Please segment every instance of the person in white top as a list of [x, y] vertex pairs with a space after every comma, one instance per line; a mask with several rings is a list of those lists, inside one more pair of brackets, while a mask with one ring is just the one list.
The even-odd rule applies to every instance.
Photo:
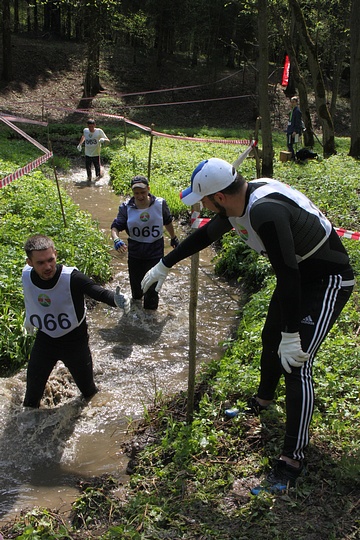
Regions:
[[95, 119], [91, 118], [86, 122], [88, 127], [83, 129], [83, 134], [80, 139], [77, 149], [81, 152], [83, 143], [85, 143], [85, 163], [88, 183], [90, 183], [92, 179], [92, 165], [94, 166], [96, 179], [94, 180], [99, 180], [101, 176], [101, 163], [100, 156], [102, 144], [110, 142], [102, 129], [96, 127]]

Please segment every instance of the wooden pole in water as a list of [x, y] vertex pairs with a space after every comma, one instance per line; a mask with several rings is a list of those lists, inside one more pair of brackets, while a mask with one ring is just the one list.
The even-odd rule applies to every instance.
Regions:
[[[191, 274], [190, 289], [189, 312], [189, 360], [188, 383], [187, 415], [187, 424], [191, 423], [193, 419], [195, 386], [196, 366], [196, 350], [197, 328], [197, 312], [198, 290], [199, 253], [196, 253], [191, 256]], [[200, 205], [198, 204], [192, 206], [191, 213], [200, 211]]]

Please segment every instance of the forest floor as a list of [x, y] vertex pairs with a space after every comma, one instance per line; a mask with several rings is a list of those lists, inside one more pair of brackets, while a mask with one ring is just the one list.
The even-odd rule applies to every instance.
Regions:
[[[104, 116], [100, 119], [103, 125], [120, 120], [109, 115], [122, 116], [146, 126], [154, 125], [158, 130], [165, 128], [183, 129], [195, 127], [200, 128], [245, 129], [254, 130], [258, 114], [256, 90], [256, 71], [252, 65], [244, 64], [234, 69], [209, 67], [204, 60], [192, 67], [188, 57], [176, 55], [166, 56], [159, 67], [154, 52], [120, 47], [104, 50], [101, 58], [100, 82], [104, 89], [89, 104], [90, 110]], [[85, 66], [86, 44], [25, 37], [13, 35], [12, 40], [12, 56], [14, 81], [6, 84], [0, 82], [0, 112], [37, 120], [47, 120], [52, 123], [84, 123], [84, 114], [74, 112], [81, 104]], [[282, 70], [279, 66], [269, 79], [269, 95], [272, 127], [276, 131], [283, 131], [286, 127], [289, 101], [280, 82]], [[337, 136], [349, 136], [349, 99], [339, 97], [337, 114], [334, 121]], [[313, 113], [314, 131], [319, 129], [314, 111]], [[340, 95], [346, 95], [347, 88], [344, 82]], [[314, 101], [309, 95], [310, 105]]]

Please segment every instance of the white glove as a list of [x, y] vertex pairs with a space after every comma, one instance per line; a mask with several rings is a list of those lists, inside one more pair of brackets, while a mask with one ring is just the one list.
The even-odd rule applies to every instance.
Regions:
[[157, 285], [155, 289], [157, 293], [159, 292], [171, 268], [166, 267], [161, 261], [158, 263], [146, 273], [141, 283], [141, 286], [144, 293], [150, 288], [150, 286], [157, 282]]
[[279, 346], [278, 353], [280, 357], [282, 366], [287, 373], [291, 373], [291, 367], [302, 367], [304, 363], [308, 360], [310, 355], [302, 350], [301, 342], [299, 332], [289, 333], [281, 332], [282, 338]]
[[82, 145], [80, 144], [78, 144], [77, 148], [80, 153], [82, 149]]
[[131, 306], [130, 298], [125, 294], [121, 294], [120, 292], [120, 288], [118, 285], [114, 296], [114, 300], [118, 308], [123, 309], [125, 314], [128, 314], [130, 310], [130, 304]]
[[100, 138], [99, 141], [100, 144], [103, 144], [104, 143], [106, 139], [104, 138]]
[[24, 329], [25, 336], [26, 335], [34, 335], [36, 328], [37, 327], [33, 326], [25, 317], [23, 325]]

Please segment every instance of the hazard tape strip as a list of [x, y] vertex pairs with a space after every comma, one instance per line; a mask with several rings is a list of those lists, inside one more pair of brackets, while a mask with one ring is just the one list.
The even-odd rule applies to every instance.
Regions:
[[[194, 211], [191, 216], [191, 228], [199, 228], [207, 224], [210, 220], [210, 218], [203, 218], [199, 217], [200, 213]], [[360, 232], [356, 232], [347, 230], [343, 228], [338, 228], [334, 227], [335, 231], [337, 232], [338, 236], [350, 239], [356, 240], [360, 240]]]
[[245, 139], [238, 140], [224, 139], [213, 139], [201, 138], [182, 136], [178, 136], [164, 133], [156, 131], [152, 131], [151, 133], [156, 136], [175, 139], [180, 140], [185, 140], [195, 142], [214, 143], [223, 144], [250, 145], [252, 141]]
[[[12, 123], [9, 119], [9, 116], [0, 115], [0, 120], [6, 124], [9, 127], [18, 133], [44, 153], [43, 155], [12, 173], [6, 176], [0, 180], [0, 189], [26, 174], [30, 173], [30, 172], [44, 163], [53, 156], [53, 152], [49, 150]], [[13, 121], [23, 121], [26, 119], [20, 119], [13, 117]]]
[[347, 238], [349, 239], [360, 240], [360, 232], [355, 231], [351, 231], [341, 228], [335, 228], [336, 232], [337, 232], [338, 236]]
[[6, 116], [0, 115], [0, 120], [3, 122], [23, 137], [30, 142], [40, 150], [45, 153], [49, 153], [49, 150], [42, 145], [37, 141], [23, 131], [8, 120]]
[[53, 152], [48, 152], [42, 156], [24, 166], [24, 167], [20, 168], [13, 173], [10, 174], [0, 180], [0, 189], [11, 183], [13, 181], [30, 172], [39, 166], [44, 163], [53, 156]]
[[[247, 146], [252, 144], [253, 141], [246, 139], [214, 139], [190, 137], [184, 136], [180, 136], [164, 133], [157, 131], [153, 130], [149, 127], [138, 123], [120, 115], [111, 114], [99, 112], [95, 114], [100, 117], [105, 117], [117, 119], [123, 121], [127, 124], [131, 125], [148, 132], [152, 135], [159, 137], [161, 137], [179, 140], [185, 140], [193, 142], [209, 143], [241, 145]], [[69, 112], [83, 114], [88, 114], [88, 111], [84, 109], [73, 109], [69, 107], [47, 106], [47, 108], [52, 109], [61, 110], [65, 112]]]

